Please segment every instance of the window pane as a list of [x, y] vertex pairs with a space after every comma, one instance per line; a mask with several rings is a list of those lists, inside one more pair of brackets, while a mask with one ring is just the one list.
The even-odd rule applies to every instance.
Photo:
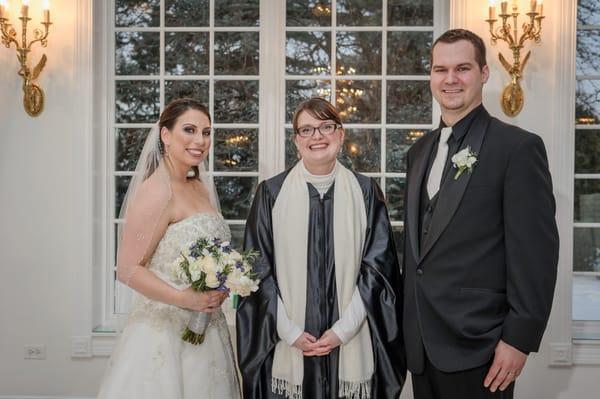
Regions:
[[413, 129], [388, 129], [386, 135], [386, 153], [387, 151], [386, 159], [387, 163], [386, 170], [389, 172], [398, 172], [402, 173], [406, 172], [406, 155], [410, 147], [421, 137], [427, 132], [423, 130]]
[[165, 73], [168, 75], [207, 75], [209, 72], [209, 33], [205, 32], [165, 32]]
[[432, 123], [432, 98], [428, 81], [388, 81], [387, 100], [388, 107], [387, 110], [387, 123], [422, 124], [428, 124]]
[[403, 221], [404, 215], [404, 194], [405, 178], [386, 178], [386, 203], [387, 201], [389, 215], [391, 220], [396, 221]]
[[578, 75], [596, 75], [600, 74], [600, 30], [581, 30], [577, 32], [577, 58], [576, 56], [577, 72]]
[[600, 179], [575, 179], [575, 195], [574, 199], [575, 205], [575, 213], [574, 217], [576, 222], [600, 222]]
[[259, 71], [259, 32], [215, 32], [215, 74], [228, 75], [258, 75]]
[[338, 32], [336, 40], [337, 66], [336, 74], [341, 75], [351, 75], [355, 74], [362, 75], [376, 75], [381, 74], [381, 32]]
[[285, 168], [287, 169], [293, 166], [298, 160], [298, 153], [295, 146], [293, 139], [294, 139], [294, 134], [293, 129], [285, 129], [285, 133], [286, 137], [285, 142]]
[[577, 20], [579, 25], [600, 25], [600, 3], [596, 0], [578, 0], [578, 9]]
[[600, 130], [598, 129], [591, 130], [577, 129], [575, 132], [575, 173], [600, 173]]
[[382, 0], [371, 0], [367, 1], [361, 0], [338, 0], [336, 4], [336, 20], [338, 26], [381, 26], [382, 22]]
[[229, 226], [231, 234], [231, 245], [235, 250], [240, 251], [243, 249], [243, 244], [245, 229], [245, 224], [230, 224]]
[[378, 123], [381, 119], [381, 81], [366, 81], [340, 80], [337, 82], [336, 95], [336, 104], [342, 119], [345, 123]]
[[258, 171], [258, 129], [216, 129], [214, 142], [215, 170], [220, 171]]
[[160, 58], [159, 54], [160, 40], [159, 33], [147, 32], [116, 32], [115, 55], [115, 66], [117, 75], [154, 75], [160, 73]]
[[392, 228], [396, 250], [398, 257], [399, 265], [402, 265], [403, 259], [404, 253], [403, 255], [404, 246], [403, 248], [404, 240], [404, 227], [402, 226], [393, 226]]
[[331, 42], [331, 34], [328, 32], [288, 32], [286, 43], [286, 73], [297, 75], [322, 75], [329, 74], [331, 70], [330, 62]]
[[209, 26], [209, 0], [165, 0], [165, 25], [172, 27], [205, 27]]
[[429, 63], [430, 49], [432, 44], [433, 32], [388, 32], [388, 54], [387, 58], [388, 62], [387, 69], [387, 73], [391, 75], [427, 75], [429, 72]]
[[433, 0], [388, 0], [388, 26], [433, 26]]
[[118, 27], [157, 27], [160, 23], [160, 0], [115, 0], [115, 25]]
[[215, 112], [215, 121], [219, 123], [258, 123], [258, 110], [259, 106], [258, 95], [258, 81], [215, 81]]
[[116, 176], [115, 179], [115, 212], [114, 216], [115, 218], [119, 216], [120, 210], [128, 188], [131, 178], [130, 176]]
[[379, 172], [381, 160], [381, 131], [378, 129], [351, 129], [346, 129], [346, 133], [342, 151], [338, 158], [345, 166], [359, 172]]
[[596, 124], [600, 123], [600, 80], [577, 80], [576, 101], [576, 123], [581, 124]]
[[574, 228], [574, 249], [573, 270], [583, 272], [600, 272], [600, 228]]
[[286, 26], [331, 26], [331, 0], [286, 0]]
[[302, 101], [314, 96], [320, 96], [330, 100], [331, 96], [331, 87], [329, 81], [317, 80], [288, 80], [286, 83], [286, 122], [291, 123], [295, 109]]
[[153, 123], [158, 121], [160, 104], [159, 99], [159, 85], [158, 81], [116, 81], [116, 104], [115, 102], [116, 110], [115, 115], [117, 123]]
[[143, 128], [118, 128], [116, 131], [116, 145], [115, 168], [116, 171], [134, 171], [140, 155], [147, 136], [149, 132], [149, 129]]
[[[587, 276], [575, 275], [573, 278], [573, 302], [572, 304], [573, 320], [600, 320], [600, 277], [596, 276]], [[598, 335], [579, 336], [572, 338], [583, 339], [599, 339]]]
[[223, 216], [228, 219], [246, 219], [249, 212], [257, 183], [257, 177], [242, 177], [216, 176], [214, 180], [219, 198]]
[[204, 80], [165, 80], [165, 103], [167, 104], [172, 101], [179, 98], [190, 98], [195, 99], [208, 106], [209, 98], [209, 82]]
[[252, 26], [259, 26], [259, 20], [260, 0], [219, 0], [215, 2], [215, 25], [220, 27], [225, 26], [233, 27]]

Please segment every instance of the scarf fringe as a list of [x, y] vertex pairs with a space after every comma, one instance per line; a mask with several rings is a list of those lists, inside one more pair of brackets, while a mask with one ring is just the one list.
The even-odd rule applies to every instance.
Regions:
[[293, 384], [286, 380], [278, 378], [272, 377], [272, 392], [283, 396], [284, 394], [285, 398], [296, 399], [302, 399], [302, 386]]
[[[371, 389], [371, 380], [360, 382], [339, 381], [339, 387], [338, 396], [342, 398], [351, 399], [370, 399]], [[286, 380], [272, 377], [272, 392], [280, 395], [284, 395], [285, 398], [296, 399], [302, 399], [302, 385], [295, 385]]]
[[371, 389], [371, 380], [361, 382], [339, 381], [339, 387], [338, 396], [349, 399], [370, 399]]

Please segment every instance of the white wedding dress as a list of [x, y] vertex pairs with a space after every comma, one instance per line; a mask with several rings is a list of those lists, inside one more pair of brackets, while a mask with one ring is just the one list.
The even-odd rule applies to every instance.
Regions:
[[[241, 398], [228, 327], [222, 311], [214, 312], [206, 330], [204, 342], [198, 346], [182, 341], [181, 336], [193, 312], [146, 298], [139, 293], [135, 293], [133, 305], [127, 323], [108, 363], [108, 367], [99, 392], [98, 399], [231, 399]], [[176, 258], [200, 237], [219, 238], [227, 242], [230, 238], [229, 228], [221, 217], [213, 214], [201, 213], [169, 225], [148, 266], [160, 279], [181, 290], [189, 286], [173, 278], [171, 267]]]

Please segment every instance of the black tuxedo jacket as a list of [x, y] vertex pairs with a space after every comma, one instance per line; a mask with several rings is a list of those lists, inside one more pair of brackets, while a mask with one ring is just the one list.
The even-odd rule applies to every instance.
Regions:
[[544, 144], [538, 136], [493, 118], [483, 108], [475, 117], [458, 151], [468, 146], [477, 154], [477, 161], [471, 173], [465, 172], [455, 180], [456, 169], [451, 170], [441, 184], [437, 205], [432, 216], [431, 224], [422, 244], [419, 240], [419, 202], [429, 157], [437, 136], [437, 131], [430, 132], [412, 146], [407, 155], [407, 176], [405, 200], [405, 237], [403, 266], [404, 284], [404, 302], [403, 325], [409, 370], [414, 373], [422, 373], [425, 352], [435, 368], [447, 372], [461, 371], [484, 365], [492, 359], [495, 347], [500, 339], [526, 353], [537, 351], [550, 313], [556, 277], [558, 256], [558, 235], [555, 220], [555, 204]]

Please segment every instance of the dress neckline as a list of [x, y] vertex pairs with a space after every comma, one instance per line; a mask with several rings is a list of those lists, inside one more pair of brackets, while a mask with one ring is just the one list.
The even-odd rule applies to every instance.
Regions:
[[186, 217], [178, 221], [172, 223], [167, 226], [167, 230], [172, 227], [183, 223], [187, 221], [193, 220], [202, 216], [211, 217], [213, 217], [217, 219], [221, 219], [222, 218], [220, 214], [212, 212], [202, 211], [204, 212], [199, 212]]

